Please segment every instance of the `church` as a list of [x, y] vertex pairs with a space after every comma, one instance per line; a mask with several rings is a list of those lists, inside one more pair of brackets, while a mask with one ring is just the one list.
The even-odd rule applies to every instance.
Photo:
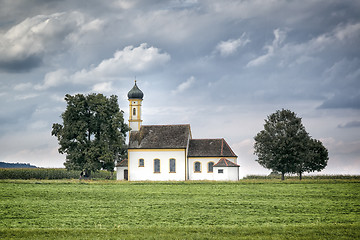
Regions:
[[128, 152], [128, 158], [121, 161], [116, 165], [117, 175], [117, 180], [142, 181], [172, 181], [205, 180], [234, 181], [239, 180], [239, 166], [237, 162], [237, 156], [233, 151], [224, 138], [210, 139], [193, 139], [190, 126], [189, 124], [172, 125], [142, 125], [141, 109], [144, 93], [137, 87], [136, 80], [133, 88], [128, 92], [129, 108], [129, 125], [131, 129], [129, 137]]

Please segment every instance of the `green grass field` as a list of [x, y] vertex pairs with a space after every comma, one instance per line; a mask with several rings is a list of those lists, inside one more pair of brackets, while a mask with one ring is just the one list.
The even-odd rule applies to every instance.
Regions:
[[244, 180], [237, 182], [162, 182], [158, 183], [146, 182], [88, 181], [68, 180], [0, 180], [0, 239], [126, 239], [274, 239], [360, 239], [360, 179], [353, 180], [289, 180], [282, 182], [278, 180]]

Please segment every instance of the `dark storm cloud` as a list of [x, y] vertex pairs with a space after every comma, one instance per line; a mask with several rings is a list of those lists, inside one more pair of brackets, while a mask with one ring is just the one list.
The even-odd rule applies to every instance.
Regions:
[[86, 16], [79, 12], [60, 12], [47, 15], [38, 15], [27, 18], [21, 22], [13, 26], [7, 31], [0, 35], [0, 69], [6, 72], [18, 72], [28, 71], [39, 66], [43, 63], [51, 65], [52, 59], [62, 55], [71, 49], [71, 46], [75, 45], [80, 41], [82, 36], [100, 27], [102, 21], [96, 20], [87, 21]]
[[342, 95], [338, 95], [333, 97], [325, 102], [319, 106], [319, 108], [328, 109], [335, 108], [333, 109], [341, 108], [348, 109], [346, 108], [355, 109], [360, 109], [360, 96], [357, 90], [356, 93], [353, 95], [346, 95], [346, 93], [345, 93]]
[[32, 69], [39, 67], [42, 63], [42, 57], [40, 56], [28, 56], [30, 57], [20, 59], [16, 59], [10, 60], [12, 59], [7, 60], [3, 59], [2, 61], [0, 58], [0, 71], [12, 73], [18, 73], [27, 72], [31, 70]]

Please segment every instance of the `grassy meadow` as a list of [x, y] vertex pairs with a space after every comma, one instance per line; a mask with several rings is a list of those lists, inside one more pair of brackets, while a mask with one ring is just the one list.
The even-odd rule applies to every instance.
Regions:
[[62, 180], [0, 180], [0, 239], [136, 239], [310, 239], [360, 239], [360, 179], [334, 180], [329, 179], [311, 180], [287, 180], [283, 182], [276, 179], [270, 180], [252, 179], [234, 182], [135, 182]]

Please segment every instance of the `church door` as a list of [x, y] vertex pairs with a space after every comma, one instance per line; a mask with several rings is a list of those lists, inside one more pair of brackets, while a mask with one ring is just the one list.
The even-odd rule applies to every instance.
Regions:
[[124, 179], [127, 180], [128, 180], [128, 171], [126, 168], [124, 171]]

